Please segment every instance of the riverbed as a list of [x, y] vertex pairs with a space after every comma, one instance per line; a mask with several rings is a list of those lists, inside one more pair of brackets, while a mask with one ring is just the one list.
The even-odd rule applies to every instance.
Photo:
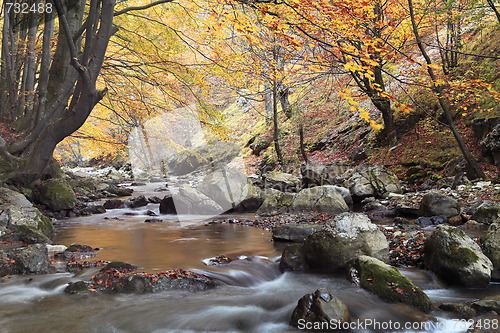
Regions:
[[[158, 205], [151, 204], [142, 208], [110, 210], [106, 214], [62, 220], [56, 224], [57, 233], [53, 243], [68, 245], [76, 242], [98, 248], [98, 256], [89, 260], [119, 260], [138, 266], [140, 271], [153, 272], [180, 267], [210, 276], [220, 284], [217, 288], [201, 292], [169, 291], [156, 294], [131, 294], [76, 296], [63, 293], [67, 283], [90, 278], [97, 271], [92, 269], [78, 274], [61, 273], [38, 276], [16, 276], [3, 279], [0, 285], [0, 332], [199, 332], [292, 332], [299, 331], [288, 326], [291, 314], [301, 296], [323, 287], [344, 301], [349, 309], [352, 319], [361, 325], [352, 332], [388, 332], [388, 322], [395, 328], [427, 320], [426, 316], [413, 308], [399, 304], [390, 304], [351, 283], [343, 276], [303, 273], [281, 273], [277, 262], [285, 244], [273, 242], [269, 231], [235, 224], [209, 224], [200, 216], [185, 217], [180, 223], [174, 216], [159, 216], [162, 222], [146, 223], [148, 209], [158, 213]], [[483, 289], [446, 288], [431, 272], [415, 269], [400, 270], [425, 291], [436, 305], [445, 302], [465, 302], [500, 293], [500, 285], [492, 284]], [[423, 330], [402, 329], [398, 332], [422, 332], [430, 330], [437, 332], [466, 332], [465, 322], [455, 321], [452, 315], [435, 309], [430, 315], [440, 320]], [[232, 263], [208, 267], [205, 260], [222, 254], [234, 260]], [[240, 219], [255, 219], [252, 214], [231, 216]], [[147, 188], [137, 193], [151, 194]], [[377, 322], [383, 329], [374, 329]]]

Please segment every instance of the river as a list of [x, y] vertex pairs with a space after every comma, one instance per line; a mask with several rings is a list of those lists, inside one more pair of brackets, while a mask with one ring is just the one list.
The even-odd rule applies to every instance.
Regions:
[[[299, 331], [288, 326], [291, 313], [302, 296], [324, 286], [348, 305], [352, 320], [362, 324], [352, 332], [386, 332], [390, 329], [375, 330], [372, 325], [392, 322], [393, 327], [400, 327], [427, 318], [413, 308], [399, 304], [389, 304], [370, 293], [350, 283], [342, 276], [302, 273], [280, 273], [277, 261], [285, 244], [272, 242], [269, 231], [232, 224], [208, 224], [196, 215], [180, 224], [173, 216], [161, 216], [162, 222], [145, 224], [147, 208], [158, 212], [158, 205], [151, 204], [146, 208], [112, 210], [104, 214], [58, 221], [54, 244], [70, 245], [75, 242], [99, 248], [98, 256], [91, 260], [116, 260], [129, 262], [150, 273], [178, 267], [206, 274], [216, 279], [221, 284], [217, 288], [202, 292], [168, 291], [156, 294], [130, 294], [77, 296], [62, 293], [67, 283], [89, 278], [97, 271], [91, 270], [79, 274], [61, 273], [37, 276], [14, 276], [0, 282], [0, 333], [45, 332], [254, 332], [294, 332]], [[492, 284], [484, 289], [445, 288], [431, 273], [416, 269], [403, 269], [402, 272], [423, 289], [436, 305], [445, 302], [462, 302], [500, 293], [500, 285]], [[430, 314], [440, 320], [431, 330], [437, 332], [466, 332], [463, 322], [454, 321], [450, 314], [437, 310]], [[203, 260], [222, 254], [237, 260], [229, 264], [207, 267]], [[242, 219], [253, 218], [253, 214], [233, 216]], [[404, 332], [422, 332], [427, 330], [404, 330]], [[143, 194], [150, 194], [146, 188]]]

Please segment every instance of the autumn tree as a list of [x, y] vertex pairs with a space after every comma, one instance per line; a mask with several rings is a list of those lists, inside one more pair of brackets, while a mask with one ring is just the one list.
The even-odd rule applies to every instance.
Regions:
[[22, 182], [28, 182], [45, 174], [57, 144], [80, 128], [84, 123], [97, 103], [106, 95], [108, 88], [97, 85], [110, 38], [119, 29], [113, 24], [114, 17], [131, 11], [145, 9], [172, 0], [161, 0], [140, 6], [124, 7], [125, 3], [120, 4], [121, 9], [115, 10], [115, 0], [72, 0], [55, 0], [48, 2], [28, 0], [28, 7], [31, 11], [24, 13], [15, 5], [4, 2], [3, 10], [1, 87], [0, 98], [3, 103], [0, 115], [3, 121], [15, 123], [20, 132], [20, 139], [8, 143], [0, 137], [0, 181], [12, 179]]

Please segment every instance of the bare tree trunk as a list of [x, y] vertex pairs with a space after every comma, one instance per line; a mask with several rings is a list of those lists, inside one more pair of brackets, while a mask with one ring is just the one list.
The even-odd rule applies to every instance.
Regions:
[[[446, 117], [449, 127], [453, 134], [465, 159], [469, 165], [474, 171], [476, 175], [474, 176], [485, 179], [485, 174], [475, 160], [462, 138], [460, 134], [456, 129], [448, 106], [443, 97], [443, 87], [437, 83], [437, 79], [432, 68], [427, 66], [427, 70], [432, 82], [433, 86], [432, 88], [436, 94], [440, 105]], [[432, 65], [432, 62], [424, 47], [420, 37], [415, 19], [412, 0], [408, 0], [409, 9], [412, 26], [416, 41], [422, 55], [426, 61], [427, 65]]]
[[487, 0], [487, 2], [490, 7], [494, 12], [496, 16], [499, 23], [500, 25], [500, 13], [496, 7], [493, 1], [494, 0]]
[[303, 128], [303, 124], [301, 123], [299, 127], [299, 139], [300, 151], [303, 159], [306, 164], [310, 162], [309, 161], [306, 153], [304, 147], [304, 137]]
[[277, 106], [278, 100], [277, 102], [278, 97], [277, 86], [276, 80], [274, 80], [273, 87], [273, 126], [274, 124], [273, 138], [275, 149], [280, 166], [284, 169], [284, 163], [282, 154], [279, 142], [279, 136], [278, 115]]

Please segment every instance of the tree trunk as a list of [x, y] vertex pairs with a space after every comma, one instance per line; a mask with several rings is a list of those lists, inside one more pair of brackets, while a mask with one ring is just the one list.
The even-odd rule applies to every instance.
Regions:
[[476, 175], [474, 176], [485, 179], [485, 174], [475, 160], [462, 138], [459, 132], [455, 128], [452, 116], [448, 106], [443, 97], [443, 87], [437, 83], [437, 79], [432, 68], [430, 66], [432, 62], [424, 47], [420, 37], [415, 19], [412, 0], [408, 0], [409, 9], [412, 26], [416, 41], [422, 55], [426, 61], [427, 65], [427, 70], [433, 84], [432, 89], [436, 93], [438, 100], [447, 120], [449, 127], [455, 138], [464, 157], [469, 165], [474, 171]]
[[306, 164], [310, 162], [309, 161], [307, 155], [305, 151], [304, 144], [304, 137], [303, 128], [303, 124], [301, 123], [299, 127], [299, 139], [300, 151], [303, 159]]
[[278, 161], [282, 169], [284, 169], [284, 163], [282, 154], [279, 142], [279, 135], [278, 116], [277, 105], [278, 101], [277, 100], [278, 98], [277, 85], [276, 81], [274, 81], [273, 88], [273, 126], [274, 124], [273, 138], [275, 149], [277, 155]]

